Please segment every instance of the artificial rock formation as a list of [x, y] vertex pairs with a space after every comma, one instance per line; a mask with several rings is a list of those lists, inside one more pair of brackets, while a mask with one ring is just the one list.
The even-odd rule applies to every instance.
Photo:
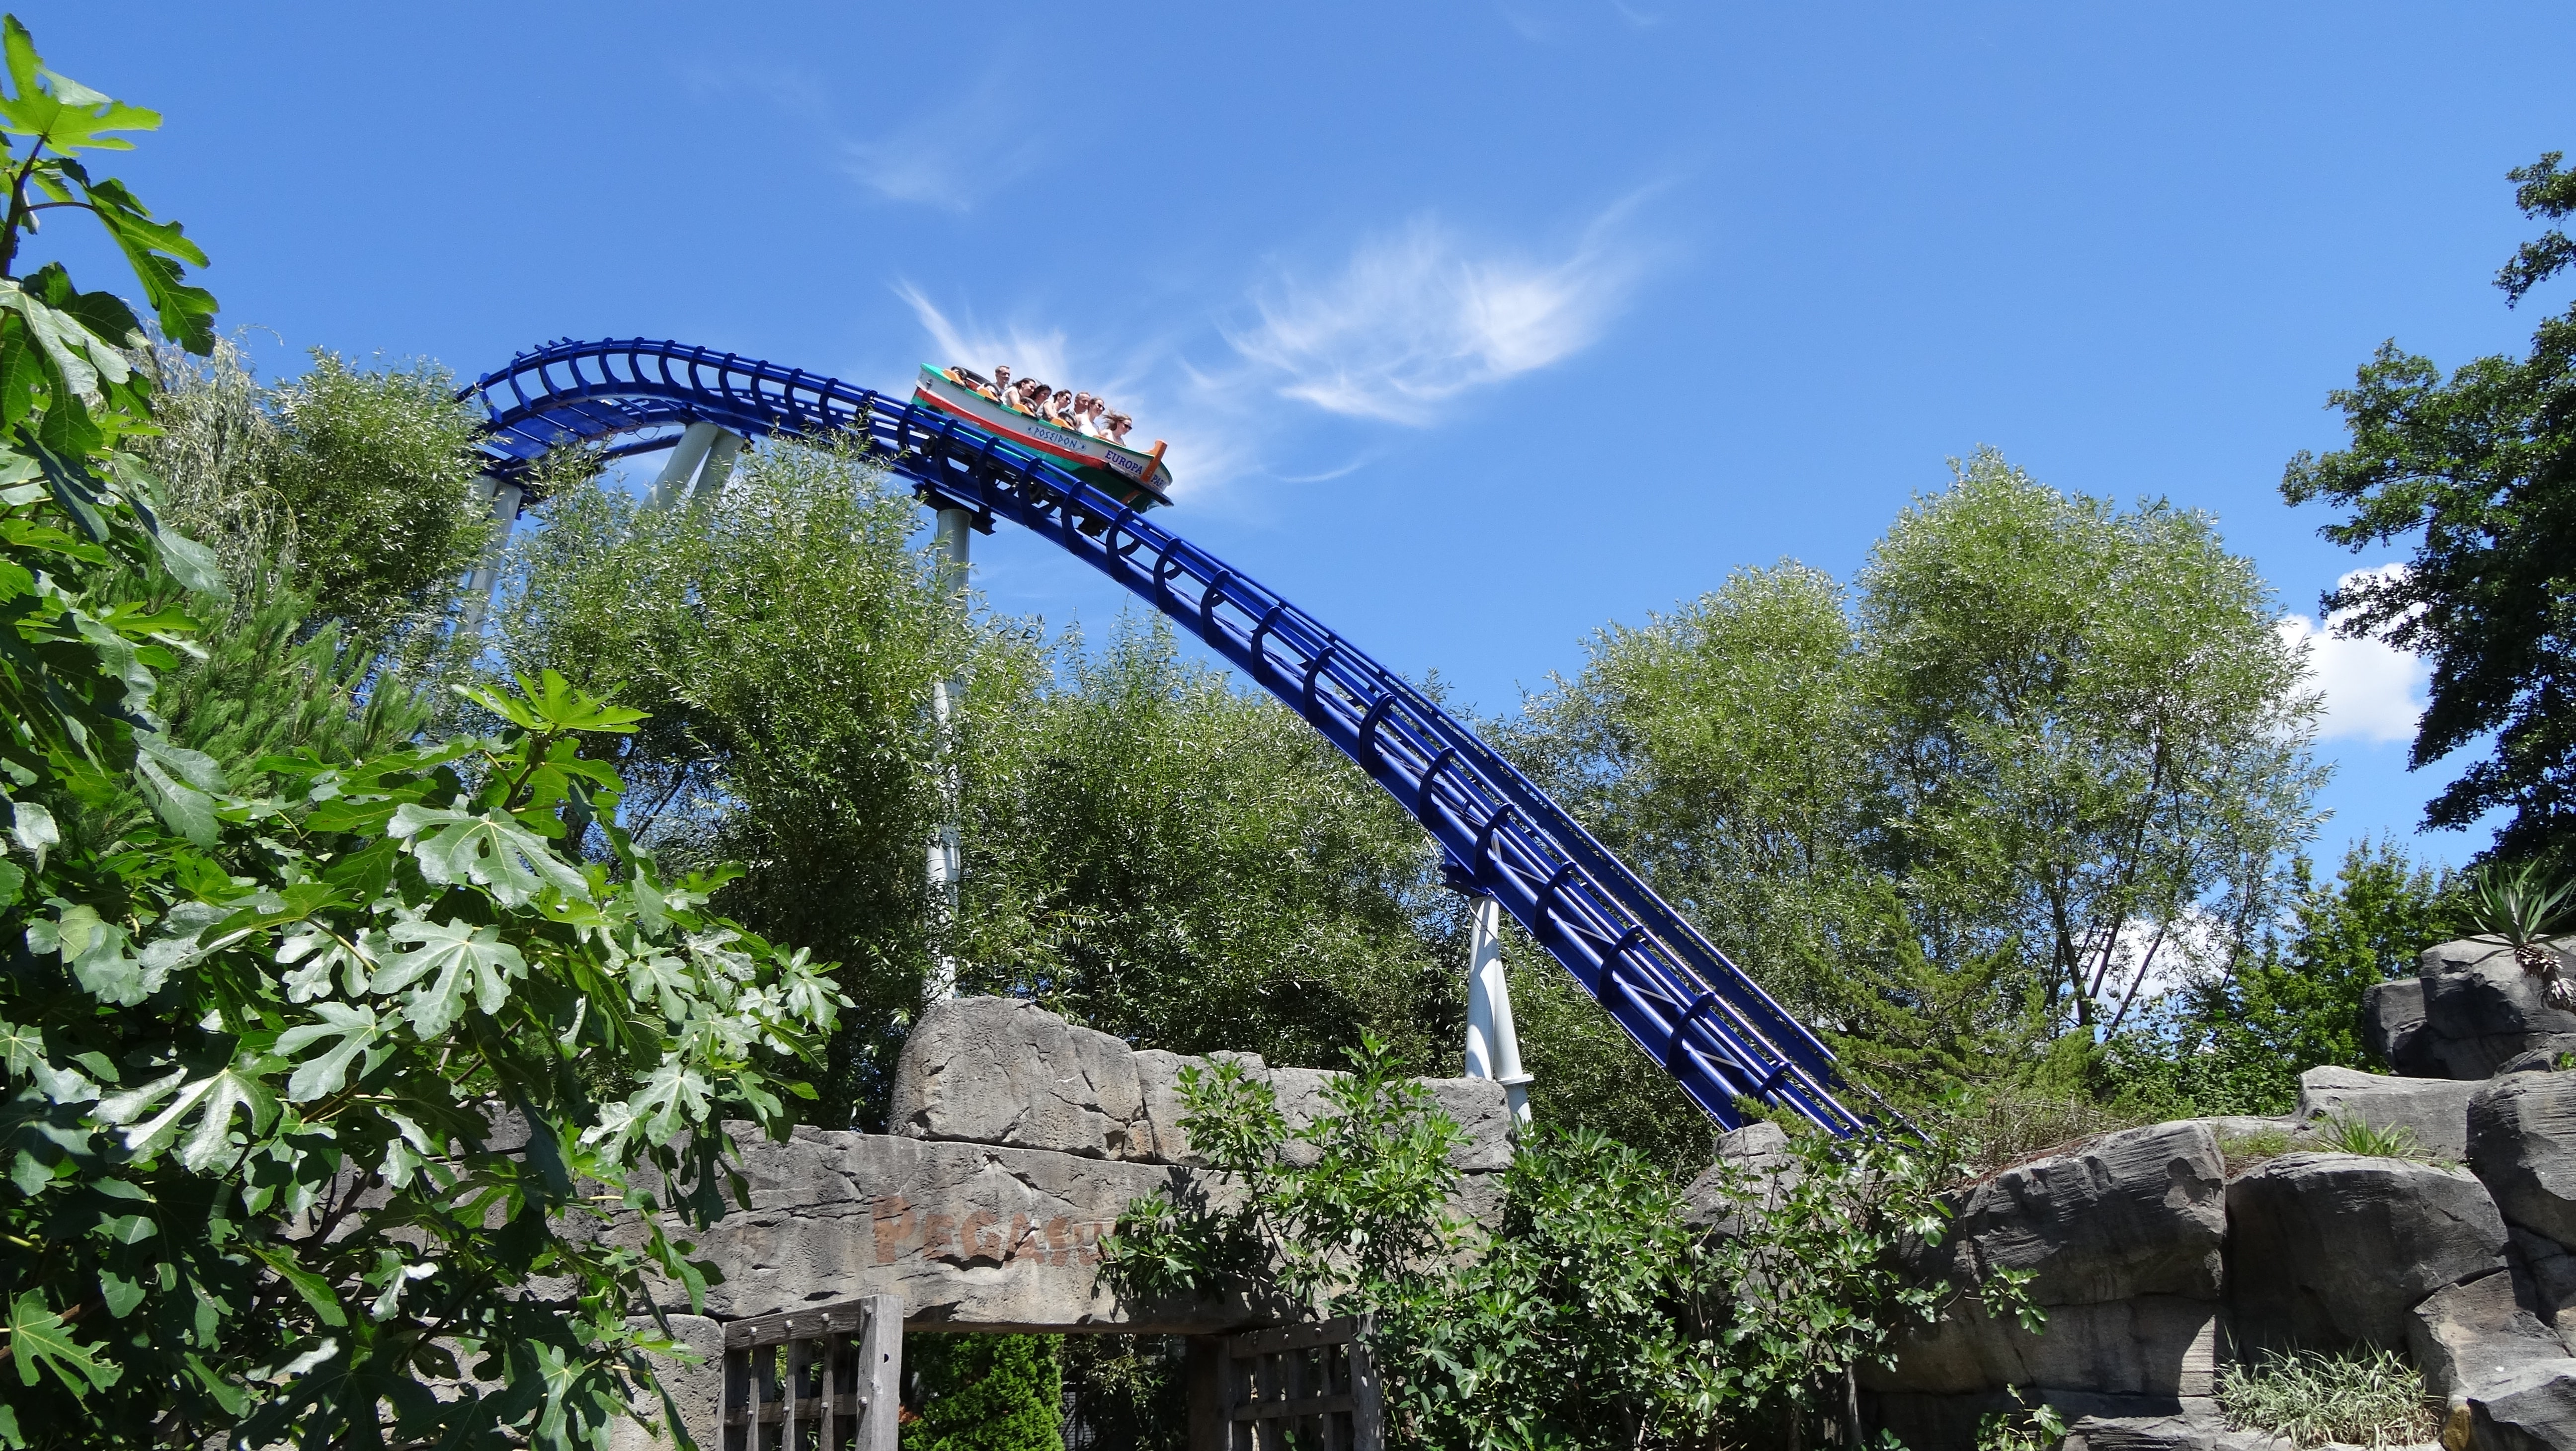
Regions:
[[[893, 1083], [890, 1135], [797, 1128], [786, 1142], [768, 1141], [749, 1125], [730, 1125], [751, 1202], [691, 1237], [723, 1276], [706, 1291], [705, 1312], [720, 1322], [885, 1293], [903, 1296], [912, 1328], [1213, 1333], [1265, 1322], [1258, 1307], [1210, 1296], [1147, 1301], [1118, 1293], [1099, 1277], [1099, 1243], [1131, 1201], [1168, 1190], [1221, 1207], [1237, 1192], [1191, 1151], [1181, 1130], [1180, 1074], [1200, 1061], [1129, 1046], [1021, 1001], [970, 997], [933, 1006], [909, 1038]], [[1509, 1121], [1501, 1087], [1485, 1080], [1428, 1080], [1424, 1086], [1468, 1134], [1451, 1159], [1464, 1175], [1461, 1211], [1481, 1218], [1499, 1202], [1499, 1172], [1510, 1163]], [[1292, 1128], [1324, 1111], [1329, 1072], [1270, 1068], [1246, 1054], [1234, 1060], [1272, 1084]]]
[[[2028, 1269], [2049, 1325], [2034, 1338], [1961, 1305], [1941, 1325], [1905, 1338], [1896, 1367], [1864, 1376], [1880, 1421], [1918, 1451], [1973, 1447], [1980, 1414], [2009, 1408], [2006, 1386], [2051, 1402], [2073, 1423], [2065, 1451], [2271, 1451], [2288, 1443], [2226, 1428], [2211, 1393], [2219, 1366], [2267, 1346], [2376, 1344], [2405, 1351], [2447, 1409], [2447, 1451], [2576, 1451], [2576, 1071], [2549, 1071], [2576, 1046], [2576, 1015], [2552, 1008], [2502, 943], [2469, 940], [2426, 950], [2417, 977], [2377, 986], [2368, 995], [2363, 1037], [2399, 1074], [2319, 1068], [2304, 1075], [2297, 1113], [2279, 1120], [2215, 1120], [2161, 1125], [2104, 1136], [1954, 1191], [1955, 1233], [1914, 1260], [1927, 1273]], [[2417, 1158], [2326, 1152], [2335, 1120], [2411, 1132]], [[2260, 1135], [2292, 1150], [2224, 1172], [2221, 1141]]]
[[[689, 1238], [718, 1271], [699, 1316], [672, 1317], [701, 1362], [668, 1366], [664, 1375], [699, 1445], [725, 1445], [715, 1419], [726, 1322], [886, 1294], [904, 1297], [907, 1330], [1046, 1331], [1213, 1334], [1270, 1322], [1268, 1309], [1217, 1295], [1140, 1299], [1102, 1281], [1099, 1243], [1131, 1201], [1167, 1190], [1222, 1208], [1237, 1191], [1190, 1149], [1180, 1127], [1182, 1070], [1206, 1064], [1080, 1028], [1023, 1001], [973, 997], [935, 1005], [916, 1026], [897, 1067], [889, 1135], [801, 1128], [775, 1143], [747, 1124], [728, 1125], [751, 1202]], [[1511, 1152], [1503, 1090], [1490, 1081], [1453, 1079], [1423, 1085], [1468, 1135], [1451, 1160], [1464, 1174], [1460, 1210], [1474, 1218], [1492, 1214]], [[1232, 1060], [1271, 1084], [1292, 1129], [1322, 1113], [1333, 1073], [1268, 1067], [1248, 1054]], [[619, 1451], [659, 1444], [631, 1426], [620, 1431]], [[604, 1231], [633, 1241], [642, 1227], [627, 1219]]]
[[[2440, 944], [2422, 953], [2417, 978], [2376, 985], [2367, 994], [2362, 1026], [2365, 1043], [2405, 1077], [2475, 1081], [2530, 1067], [2547, 1067], [2559, 1053], [2576, 1051], [2576, 1014], [2547, 1006], [2541, 980], [2520, 968], [2510, 947], [2497, 939], [2483, 938]], [[2561, 947], [2576, 945], [2576, 940], [2561, 939]]]

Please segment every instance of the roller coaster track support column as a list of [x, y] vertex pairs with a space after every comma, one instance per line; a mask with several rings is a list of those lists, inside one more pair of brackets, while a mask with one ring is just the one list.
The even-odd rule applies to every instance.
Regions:
[[678, 502], [691, 479], [698, 474], [724, 430], [709, 422], [690, 423], [673, 447], [647, 498], [647, 509], [661, 509]]
[[[702, 498], [721, 490], [745, 442], [744, 438], [707, 421], [690, 424], [672, 450], [648, 497], [647, 508], [658, 509], [678, 503], [686, 488], [690, 497]], [[696, 480], [694, 489], [687, 488], [693, 475]]]
[[1493, 1080], [1503, 1084], [1511, 1117], [1525, 1127], [1531, 1120], [1526, 1089], [1533, 1077], [1522, 1069], [1501, 948], [1499, 903], [1488, 894], [1471, 897], [1472, 925], [1464, 1076]]
[[[962, 854], [960, 815], [961, 783], [956, 741], [963, 704], [963, 685], [953, 677], [943, 677], [933, 684], [933, 714], [937, 738], [937, 784], [941, 795], [942, 817], [928, 845], [927, 860], [934, 967], [927, 995], [932, 1001], [955, 996], [958, 966], [950, 944], [959, 913]], [[954, 507], [936, 511], [935, 545], [938, 559], [937, 585], [942, 598], [958, 600], [961, 608], [969, 577], [972, 512]]]
[[469, 637], [478, 635], [497, 583], [498, 572], [525, 493], [520, 482], [495, 480], [487, 474], [480, 481], [492, 489], [492, 528], [482, 556], [467, 585], [459, 627], [460, 634]]

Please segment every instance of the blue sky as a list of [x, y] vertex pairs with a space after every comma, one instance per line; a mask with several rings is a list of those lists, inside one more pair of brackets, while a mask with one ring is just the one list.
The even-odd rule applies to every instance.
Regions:
[[[919, 360], [999, 362], [1109, 394], [1170, 448], [1183, 491], [1169, 521], [1411, 675], [1436, 669], [1468, 704], [1496, 710], [1580, 659], [1585, 634], [1697, 595], [1735, 566], [1795, 557], [1847, 576], [1908, 497], [1943, 484], [1946, 459], [1987, 443], [2058, 487], [2206, 508], [2303, 616], [2341, 573], [2399, 557], [2334, 550], [2276, 492], [2286, 458], [2339, 440], [2322, 400], [2385, 337], [2449, 363], [2521, 346], [2563, 290], [2509, 312], [2487, 279], [2528, 231], [2502, 173], [2576, 137], [2562, 61], [2576, 46], [2576, 12], [2545, 6], [1672, 5], [1663, 3], [1124, 7], [753, 5], [214, 6], [45, 0], [19, 10], [58, 69], [170, 118], [115, 170], [213, 253], [206, 279], [273, 371], [311, 347], [434, 358], [469, 376], [555, 336], [666, 335], [896, 388]], [[2402, 770], [2419, 670], [2371, 646], [2327, 642], [2317, 657], [2330, 699], [2327, 851], [2358, 832], [2409, 831], [2440, 775]], [[1105, 626], [1123, 597], [1039, 541], [979, 540], [978, 578], [995, 607]], [[2484, 838], [2444, 833], [2417, 846], [2456, 861]]]

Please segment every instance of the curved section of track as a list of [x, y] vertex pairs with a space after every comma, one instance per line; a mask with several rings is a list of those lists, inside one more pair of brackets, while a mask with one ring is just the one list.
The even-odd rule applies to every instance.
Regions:
[[1746, 1120], [1739, 1099], [1789, 1109], [1841, 1137], [1863, 1131], [1867, 1121], [1840, 1102], [1832, 1053], [1531, 781], [1417, 689], [1275, 592], [1057, 467], [934, 410], [803, 371], [664, 340], [558, 341], [522, 355], [464, 391], [488, 410], [486, 447], [495, 477], [512, 478], [558, 445], [607, 445], [613, 453], [643, 452], [671, 441], [661, 430], [704, 420], [747, 436], [853, 439], [937, 506], [970, 509], [984, 525], [1004, 519], [1042, 535], [1160, 609], [1295, 711], [1398, 801], [1443, 847], [1453, 885], [1493, 896], [1709, 1114], [1731, 1129]]

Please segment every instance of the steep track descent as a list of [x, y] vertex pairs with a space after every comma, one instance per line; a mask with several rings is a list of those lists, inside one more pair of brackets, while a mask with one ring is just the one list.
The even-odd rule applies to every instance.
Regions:
[[1055, 466], [933, 410], [803, 371], [664, 340], [558, 341], [520, 356], [464, 391], [488, 410], [486, 448], [496, 480], [512, 479], [557, 445], [606, 444], [612, 454], [637, 454], [672, 443], [671, 429], [703, 421], [744, 436], [855, 440], [935, 506], [970, 510], [984, 529], [1002, 518], [1041, 534], [1163, 611], [1295, 711], [1406, 808], [1443, 847], [1451, 884], [1494, 897], [1709, 1114], [1730, 1129], [1746, 1120], [1739, 1098], [1788, 1109], [1841, 1137], [1865, 1131], [1868, 1121], [1839, 1102], [1832, 1053], [1541, 790], [1430, 699], [1273, 591]]

